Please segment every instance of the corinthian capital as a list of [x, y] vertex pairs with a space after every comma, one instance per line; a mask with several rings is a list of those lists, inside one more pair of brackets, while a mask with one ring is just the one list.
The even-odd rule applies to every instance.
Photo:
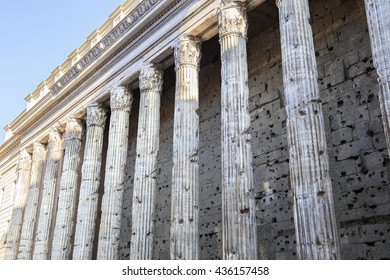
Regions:
[[191, 36], [183, 36], [179, 38], [179, 39], [175, 47], [174, 58], [175, 56], [175, 64], [176, 68], [185, 65], [190, 65], [199, 68], [199, 65], [201, 57], [200, 44], [201, 46], [201, 39], [197, 37]]
[[87, 126], [91, 126], [93, 125], [103, 127], [105, 126], [106, 116], [107, 111], [100, 103], [94, 102], [88, 106], [87, 111], [87, 121], [86, 119]]
[[49, 134], [49, 138], [48, 142], [49, 150], [52, 151], [60, 151], [62, 148], [62, 143], [61, 134], [58, 130], [54, 129], [52, 129]]
[[230, 34], [236, 34], [246, 38], [247, 32], [247, 24], [246, 7], [245, 3], [237, 1], [222, 1], [218, 14], [219, 24], [219, 30], [220, 38]]
[[163, 80], [163, 72], [160, 67], [160, 65], [149, 65], [142, 68], [140, 73], [139, 80], [139, 85], [141, 93], [145, 91], [151, 90], [155, 90], [156, 91], [161, 92]]
[[33, 147], [33, 154], [32, 158], [34, 162], [40, 162], [45, 161], [46, 152], [45, 147], [45, 145], [39, 142], [34, 142]]
[[27, 170], [31, 168], [31, 155], [26, 149], [22, 149], [20, 152], [18, 163], [18, 165], [17, 169], [20, 170]]
[[122, 86], [115, 86], [111, 89], [110, 94], [110, 102], [111, 110], [121, 110], [125, 109], [130, 110], [130, 106], [132, 102], [132, 95], [128, 89], [126, 87]]
[[66, 125], [66, 140], [71, 139], [80, 139], [82, 136], [83, 128], [83, 124], [81, 120], [79, 119], [73, 118], [71, 118], [67, 120]]

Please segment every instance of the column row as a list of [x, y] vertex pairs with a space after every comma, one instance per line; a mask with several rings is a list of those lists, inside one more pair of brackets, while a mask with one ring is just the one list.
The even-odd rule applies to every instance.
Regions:
[[[41, 143], [34, 143], [31, 155], [26, 149], [21, 151], [17, 171], [15, 202], [7, 242], [6, 259], [91, 259], [97, 234], [97, 259], [117, 259], [118, 257], [128, 143], [130, 114], [133, 98], [132, 94], [125, 86], [115, 86], [110, 93], [111, 113], [109, 127], [106, 165], [102, 166], [104, 131], [107, 111], [100, 103], [92, 103], [88, 106], [85, 138], [83, 121], [71, 118], [66, 124], [64, 136], [57, 130], [50, 131], [47, 147]], [[340, 257], [322, 107], [318, 88], [316, 63], [308, 0], [278, 0], [285, 104], [287, 115], [287, 129], [291, 186], [294, 196], [294, 216], [298, 257], [302, 259], [336, 259]], [[247, 22], [245, 1], [222, 1], [218, 13], [219, 32], [221, 49], [221, 122], [223, 259], [256, 259], [257, 243], [250, 129], [248, 75], [246, 46]], [[181, 36], [174, 50], [176, 78], [173, 143], [172, 198], [171, 221], [171, 259], [199, 259], [199, 167], [198, 163], [199, 135], [199, 73], [201, 54], [201, 39], [193, 36]], [[157, 157], [159, 150], [160, 105], [163, 77], [162, 71], [158, 65], [146, 65], [139, 75], [140, 101], [132, 211], [131, 259], [152, 259], [156, 197]], [[381, 91], [380, 97], [386, 135], [389, 147], [390, 61], [389, 57], [390, 43], [389, 19], [390, 5], [386, 0], [365, 0], [375, 66], [378, 72]], [[104, 176], [104, 194], [101, 200], [101, 221], [97, 226], [101, 183]]]

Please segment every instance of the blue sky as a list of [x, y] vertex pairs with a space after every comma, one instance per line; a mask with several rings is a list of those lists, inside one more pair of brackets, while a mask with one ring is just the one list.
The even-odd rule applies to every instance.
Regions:
[[88, 35], [105, 22], [110, 14], [116, 7], [125, 2], [125, 0], [24, 0], [17, 1], [12, 0], [0, 0], [0, 26], [1, 30], [0, 53], [0, 145], [4, 142], [4, 127], [15, 119], [23, 110], [26, 106], [25, 97], [34, 91], [41, 82], [49, 77], [52, 71], [66, 60], [69, 54], [84, 43]]

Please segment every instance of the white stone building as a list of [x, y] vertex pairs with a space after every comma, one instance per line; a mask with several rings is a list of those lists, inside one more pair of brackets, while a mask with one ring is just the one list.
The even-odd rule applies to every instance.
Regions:
[[0, 259], [341, 259], [390, 259], [390, 233], [389, 144], [390, 3], [386, 0], [250, 0], [243, 1], [212, 0], [128, 0], [114, 11], [106, 22], [79, 48], [26, 98], [27, 107], [6, 129], [6, 140], [0, 147]]

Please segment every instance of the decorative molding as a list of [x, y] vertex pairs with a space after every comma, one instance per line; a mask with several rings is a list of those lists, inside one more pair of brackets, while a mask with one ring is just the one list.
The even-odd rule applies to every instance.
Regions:
[[16, 136], [18, 137], [16, 138], [12, 141], [7, 144], [3, 144], [1, 147], [0, 156], [0, 161], [1, 161], [13, 151], [18, 147], [19, 147], [21, 143], [21, 139], [20, 136]]
[[201, 40], [199, 37], [189, 36], [183, 35], [185, 36], [180, 37], [175, 47], [174, 55], [175, 59], [175, 64], [176, 68], [186, 65], [191, 65], [199, 69], [199, 65], [201, 57], [201, 52], [200, 48], [201, 44]]
[[116, 85], [111, 89], [110, 94], [110, 102], [111, 110], [123, 110], [125, 109], [130, 110], [130, 106], [132, 102], [132, 95], [129, 90], [125, 87]]
[[45, 145], [39, 142], [34, 142], [33, 145], [33, 154], [32, 158], [34, 162], [41, 162], [45, 161], [46, 155], [46, 150]]
[[87, 127], [92, 126], [92, 125], [104, 127], [105, 125], [107, 110], [103, 108], [102, 104], [95, 102], [93, 102], [88, 106], [87, 111], [87, 120], [86, 118]]
[[74, 66], [69, 69], [57, 83], [50, 87], [50, 90], [54, 96], [64, 87], [74, 79], [87, 67], [94, 61], [119, 38], [128, 30], [134, 26], [139, 20], [143, 16], [151, 10], [155, 4], [159, 2], [158, 0], [147, 0], [138, 5], [126, 18], [121, 21], [122, 22], [108, 34], [94, 47]]
[[158, 65], [148, 65], [142, 68], [140, 73], [139, 80], [139, 86], [141, 93], [152, 90], [157, 92], [160, 93], [162, 89], [163, 79], [163, 71], [161, 70], [161, 66], [157, 64]]
[[246, 4], [242, 2], [233, 1], [231, 2], [222, 3], [218, 12], [219, 26], [218, 24], [220, 37], [223, 37], [232, 34], [237, 34], [242, 37], [246, 38], [248, 25], [247, 21], [246, 10]]

